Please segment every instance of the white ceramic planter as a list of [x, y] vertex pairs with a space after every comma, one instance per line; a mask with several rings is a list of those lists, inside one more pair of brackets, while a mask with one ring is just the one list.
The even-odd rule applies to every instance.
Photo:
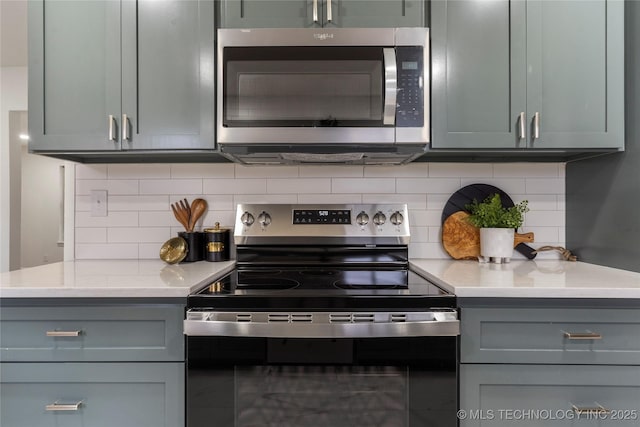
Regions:
[[480, 253], [479, 262], [506, 263], [510, 262], [514, 248], [514, 229], [508, 228], [480, 228]]

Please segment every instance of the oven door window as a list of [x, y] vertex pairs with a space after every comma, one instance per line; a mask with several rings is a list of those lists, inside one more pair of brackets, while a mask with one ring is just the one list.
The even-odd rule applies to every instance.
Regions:
[[384, 102], [384, 72], [383, 49], [379, 47], [267, 47], [253, 48], [224, 48], [223, 125], [229, 127], [351, 127], [382, 126]]
[[275, 339], [253, 338], [188, 337], [187, 427], [336, 427], [453, 427], [457, 426], [456, 337], [387, 338], [381, 339]]
[[236, 384], [235, 388], [236, 400], [236, 423], [240, 426], [273, 426], [284, 427], [329, 426], [333, 427], [362, 426], [399, 427], [408, 425], [408, 414], [406, 407], [409, 380], [408, 369], [389, 366], [330, 366], [274, 366], [236, 367]]

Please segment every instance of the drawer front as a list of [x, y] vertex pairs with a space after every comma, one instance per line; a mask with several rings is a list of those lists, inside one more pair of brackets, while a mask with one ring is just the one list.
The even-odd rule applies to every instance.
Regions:
[[[590, 426], [609, 427], [637, 427], [640, 423], [640, 368], [631, 366], [502, 365], [475, 365], [461, 365], [460, 374], [460, 427], [496, 427], [500, 426], [537, 427]], [[597, 408], [601, 412], [589, 411]]]
[[0, 312], [0, 360], [6, 361], [184, 361], [184, 338], [182, 330], [184, 311], [183, 306], [132, 306], [128, 307], [116, 306], [111, 307], [102, 306], [98, 307], [4, 307]]
[[461, 363], [531, 363], [574, 364], [640, 364], [640, 310], [634, 309], [504, 309], [470, 308], [461, 310]]
[[1, 374], [0, 393], [2, 397], [0, 404], [0, 426], [5, 427], [57, 427], [61, 426], [112, 427], [179, 427], [184, 426], [184, 363], [167, 363], [0, 363]]

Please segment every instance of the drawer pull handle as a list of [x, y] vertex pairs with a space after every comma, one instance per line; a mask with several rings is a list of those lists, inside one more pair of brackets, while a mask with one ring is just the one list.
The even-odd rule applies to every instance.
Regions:
[[82, 334], [82, 330], [70, 331], [63, 331], [55, 330], [53, 331], [48, 331], [46, 332], [46, 336], [51, 337], [77, 337], [81, 335]]
[[82, 403], [82, 401], [78, 401], [77, 403], [61, 404], [56, 401], [52, 404], [50, 404], [46, 405], [46, 411], [75, 411], [79, 410]]
[[601, 415], [610, 414], [611, 410], [606, 408], [599, 404], [600, 403], [595, 402], [597, 406], [593, 407], [579, 407], [573, 404], [572, 407], [573, 411], [578, 415], [601, 414]]
[[572, 340], [595, 340], [602, 339], [602, 334], [590, 332], [580, 333], [564, 332], [564, 335], [567, 339]]

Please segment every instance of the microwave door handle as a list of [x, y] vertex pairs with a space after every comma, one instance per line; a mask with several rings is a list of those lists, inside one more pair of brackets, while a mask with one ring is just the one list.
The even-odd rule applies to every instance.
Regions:
[[385, 88], [384, 108], [383, 121], [383, 125], [395, 125], [397, 89], [397, 76], [396, 53], [394, 48], [383, 48]]

